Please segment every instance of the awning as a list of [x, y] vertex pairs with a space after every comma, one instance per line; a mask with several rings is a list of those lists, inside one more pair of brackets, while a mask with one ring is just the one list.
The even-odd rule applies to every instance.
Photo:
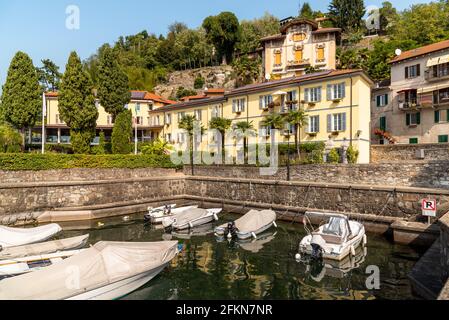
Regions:
[[427, 62], [427, 67], [430, 67], [436, 65], [445, 63], [449, 63], [449, 54], [446, 55], [429, 59]]
[[408, 88], [406, 89], [402, 89], [397, 92], [398, 94], [413, 90], [418, 90], [415, 88]]
[[283, 91], [279, 91], [281, 90], [275, 92], [271, 95], [274, 96], [280, 96], [287, 95], [287, 92]]

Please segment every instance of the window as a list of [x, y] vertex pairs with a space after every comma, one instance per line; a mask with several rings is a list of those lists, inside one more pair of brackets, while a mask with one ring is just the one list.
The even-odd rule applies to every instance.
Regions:
[[383, 107], [387, 105], [388, 103], [388, 94], [384, 94], [382, 95], [377, 95], [376, 98], [376, 106], [379, 107]]
[[406, 116], [406, 125], [409, 126], [415, 126], [420, 124], [420, 114], [419, 112], [417, 113], [407, 113]]
[[439, 123], [441, 119], [441, 110], [435, 110], [434, 113], [434, 121], [435, 123]]
[[381, 116], [379, 119], [379, 129], [382, 131], [386, 131], [386, 118], [385, 116]]
[[149, 110], [152, 111], [154, 108], [154, 103], [152, 102], [150, 102], [148, 106], [149, 106]]
[[284, 134], [287, 135], [293, 135], [295, 133], [295, 129], [294, 125], [291, 124], [287, 122], [287, 123], [284, 124]]
[[448, 143], [448, 135], [439, 135], [438, 138], [438, 143]]
[[142, 125], [143, 123], [143, 117], [139, 116], [135, 117], [133, 117], [133, 122], [138, 125]]
[[181, 122], [184, 117], [186, 116], [185, 112], [179, 112], [178, 115], [178, 122]]
[[259, 133], [260, 136], [263, 137], [269, 137], [271, 132], [270, 132], [271, 130], [266, 126], [260, 126]]
[[275, 50], [275, 65], [280, 66], [278, 65], [282, 65], [282, 55], [280, 50]]
[[304, 41], [306, 38], [306, 34], [304, 33], [295, 33], [293, 36], [293, 41], [295, 42]]
[[317, 133], [320, 131], [319, 116], [311, 116], [309, 119], [309, 124], [308, 133]]
[[154, 116], [152, 119], [152, 125], [155, 126], [160, 126], [160, 117], [158, 116]]
[[444, 88], [446, 89], [437, 90], [433, 92], [433, 100], [434, 104], [440, 104], [449, 103], [449, 88]]
[[317, 87], [313, 88], [306, 88], [305, 91], [305, 101], [308, 102], [317, 102], [321, 101], [321, 87]]
[[212, 118], [222, 117], [221, 116], [221, 110], [220, 106], [216, 105], [218, 106], [214, 106], [212, 110]]
[[410, 67], [405, 67], [405, 77], [406, 79], [413, 78], [420, 76], [420, 64], [416, 64], [418, 65], [408, 66]]
[[109, 125], [113, 125], [114, 123], [114, 121], [113, 116], [109, 115], [107, 117], [107, 124]]
[[270, 95], [264, 95], [259, 97], [259, 107], [261, 110], [268, 109], [270, 104], [273, 102], [273, 97]]
[[169, 143], [173, 142], [172, 141], [172, 137], [171, 133], [167, 133], [169, 134], [165, 134], [165, 141]]
[[245, 105], [246, 101], [245, 98], [240, 98], [242, 99], [234, 99], [233, 102], [233, 113], [241, 113], [245, 111]]
[[295, 52], [295, 62], [299, 63], [302, 62], [303, 58], [303, 50], [301, 49], [296, 49]]
[[409, 140], [409, 144], [418, 144], [418, 138], [410, 138]]
[[186, 139], [186, 134], [184, 133], [178, 133], [178, 137], [177, 141], [180, 145], [181, 144], [185, 143]]
[[171, 113], [167, 113], [166, 115], [165, 113], [165, 124], [167, 125], [171, 125], [172, 121], [172, 115]]
[[346, 94], [346, 87], [344, 81], [343, 83], [333, 84], [331, 84], [327, 85], [327, 100], [339, 100], [344, 98]]
[[317, 59], [318, 61], [322, 61], [325, 60], [325, 48], [323, 47], [321, 47], [317, 49]]
[[338, 114], [329, 114], [328, 117], [328, 132], [335, 132], [346, 131], [346, 113], [340, 113]]
[[291, 91], [287, 92], [286, 99], [287, 104], [288, 102], [288, 108], [290, 111], [295, 110], [298, 108], [297, 93], [296, 89]]
[[136, 114], [140, 113], [141, 109], [141, 107], [140, 103], [136, 103], [135, 110]]
[[194, 115], [196, 119], [196, 120], [201, 121], [202, 119], [202, 110], [196, 110], [194, 111]]

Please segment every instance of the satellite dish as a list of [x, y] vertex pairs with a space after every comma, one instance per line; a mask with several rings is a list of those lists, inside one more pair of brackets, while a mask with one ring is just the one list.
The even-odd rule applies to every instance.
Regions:
[[271, 75], [267, 73], [265, 76], [266, 81], [267, 80], [271, 80]]
[[402, 50], [400, 49], [396, 49], [395, 52], [396, 55], [399, 56], [402, 54]]

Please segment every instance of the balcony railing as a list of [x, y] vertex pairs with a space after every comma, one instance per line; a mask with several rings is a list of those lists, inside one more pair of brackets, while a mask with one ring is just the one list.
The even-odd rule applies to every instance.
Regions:
[[436, 81], [445, 80], [449, 79], [449, 64], [445, 64], [443, 65], [439, 65], [429, 68], [425, 71], [425, 79], [428, 81]]
[[399, 101], [399, 109], [404, 110], [416, 109], [416, 108], [420, 107], [420, 103], [419, 103], [418, 99], [410, 99], [412, 100], [403, 101]]

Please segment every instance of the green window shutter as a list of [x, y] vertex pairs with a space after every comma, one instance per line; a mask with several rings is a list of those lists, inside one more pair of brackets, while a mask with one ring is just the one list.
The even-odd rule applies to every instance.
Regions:
[[418, 138], [410, 138], [409, 140], [409, 144], [418, 144]]
[[421, 115], [419, 111], [416, 115], [416, 119], [417, 125], [420, 125], [421, 121], [420, 120], [421, 117], [419, 116]]
[[440, 112], [439, 110], [435, 110], [434, 113], [434, 121], [435, 123], [439, 123], [440, 121]]
[[407, 113], [406, 116], [406, 126], [410, 126], [410, 117], [411, 119], [410, 114]]
[[449, 110], [446, 110], [446, 119], [449, 123]]
[[385, 99], [384, 97], [385, 103], [386, 106], [389, 102], [389, 95], [387, 94], [385, 94]]
[[441, 143], [448, 143], [448, 135], [442, 135], [438, 136], [438, 142]]
[[380, 107], [381, 103], [381, 96], [377, 96], [376, 99], [377, 100], [376, 103], [377, 107]]
[[380, 117], [380, 129], [384, 131], [386, 131], [386, 117], [384, 116], [382, 117]]

